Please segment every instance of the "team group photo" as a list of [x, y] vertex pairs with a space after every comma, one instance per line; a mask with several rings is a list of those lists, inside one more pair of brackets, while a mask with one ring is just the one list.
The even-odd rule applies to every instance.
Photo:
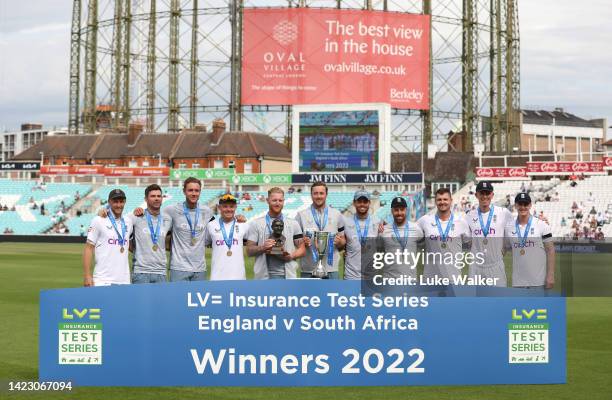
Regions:
[[604, 1], [536, 0], [93, 0], [0, 2], [0, 313], [4, 321], [0, 330], [0, 393], [25, 398], [220, 399], [417, 398], [421, 400], [612, 399], [612, 156], [611, 7]]

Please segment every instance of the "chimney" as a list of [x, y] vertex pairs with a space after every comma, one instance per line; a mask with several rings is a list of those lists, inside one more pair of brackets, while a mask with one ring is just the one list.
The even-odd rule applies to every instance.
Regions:
[[130, 123], [128, 127], [128, 146], [134, 146], [138, 138], [143, 131], [144, 127], [144, 125], [140, 123]]
[[225, 131], [226, 127], [225, 121], [222, 119], [215, 119], [212, 124], [211, 143], [211, 144], [215, 145], [219, 144], [220, 140], [222, 136]]
[[205, 133], [207, 130], [206, 125], [204, 124], [199, 123], [194, 125], [194, 131], [200, 133]]

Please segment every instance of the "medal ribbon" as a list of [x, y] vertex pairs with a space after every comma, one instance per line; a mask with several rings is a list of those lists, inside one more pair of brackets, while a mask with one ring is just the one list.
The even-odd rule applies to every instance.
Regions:
[[183, 211], [189, 225], [192, 239], [196, 238], [196, 231], [199, 220], [200, 212], [199, 205], [200, 204], [196, 203], [195, 210], [195, 220], [194, 218], [195, 223], [192, 223], [190, 216], [189, 209], [184, 201], [183, 206]]
[[160, 233], [160, 228], [162, 224], [161, 221], [161, 213], [157, 215], [157, 225], [154, 230], [153, 226], [152, 217], [148, 210], [145, 210], [145, 214], [150, 233], [151, 239], [154, 245], [157, 245]]
[[486, 226], [484, 226], [483, 221], [482, 214], [480, 208], [478, 208], [478, 213], [479, 223], [482, 230], [483, 235], [485, 238], [488, 236], [490, 229], [491, 222], [494, 214], [494, 206], [491, 206], [487, 220]]
[[109, 207], [107, 210], [107, 214], [112, 225], [117, 235], [122, 247], [125, 245], [124, 240], [127, 230], [127, 228], [124, 220], [122, 216], [120, 219], [122, 230], [122, 234], [119, 234], [119, 232], [117, 226], [116, 220], [112, 211]]
[[519, 239], [519, 247], [524, 248], [526, 243], [529, 231], [532, 223], [533, 218], [531, 215], [527, 224], [526, 227], [524, 234], [521, 234], [520, 230], [520, 226], [517, 218], [515, 222], [515, 225], [517, 236]]
[[354, 215], [354, 220], [357, 234], [361, 245], [364, 246], [366, 242], [368, 233], [370, 220], [369, 214], [365, 222], [365, 227], [363, 233], [362, 235], [362, 233], [357, 215]]
[[324, 231], [324, 229], [327, 223], [328, 219], [328, 207], [325, 207], [323, 218], [323, 222], [321, 225], [321, 222], [319, 218], [318, 213], [315, 209], [313, 205], [311, 205], [311, 213], [315, 222], [315, 223], [320, 231]]
[[221, 218], [219, 222], [220, 229], [223, 236], [224, 242], [230, 251], [233, 243], [234, 234], [234, 230], [236, 221], [237, 220], [233, 219], [229, 234], [229, 238], [228, 236], [225, 229], [225, 224]]
[[448, 235], [452, 226], [454, 217], [452, 213], [451, 214], [448, 223], [443, 233], [442, 229], [441, 222], [438, 215], [436, 213], [435, 218], [435, 219], [438, 231], [440, 236], [440, 240], [443, 242], [446, 242], [448, 238]]
[[399, 231], [398, 227], [395, 222], [393, 223], [392, 228], [393, 226], [394, 235], [401, 247], [402, 251], [406, 248], [408, 240], [409, 224], [407, 220], [404, 228], [404, 232], [403, 241], [400, 237]]

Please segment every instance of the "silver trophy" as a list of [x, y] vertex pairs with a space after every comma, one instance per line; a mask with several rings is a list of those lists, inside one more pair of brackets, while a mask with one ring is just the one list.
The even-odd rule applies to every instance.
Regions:
[[328, 246], [330, 232], [322, 232], [314, 231], [314, 240], [312, 245], [314, 245], [317, 251], [318, 257], [317, 263], [314, 270], [313, 269], [312, 276], [315, 278], [328, 279], [328, 273], [325, 266], [323, 262], [328, 251], [329, 251]]

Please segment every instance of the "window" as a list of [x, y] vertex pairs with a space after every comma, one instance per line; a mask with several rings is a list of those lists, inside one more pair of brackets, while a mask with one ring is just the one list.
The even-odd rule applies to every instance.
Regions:
[[129, 167], [137, 167], [138, 165], [137, 166], [137, 161], [133, 160], [130, 160], [129, 163]]
[[253, 172], [253, 163], [251, 162], [245, 162], [244, 165], [244, 174], [252, 174]]
[[142, 165], [144, 167], [148, 167], [150, 164], [148, 159], [144, 159], [146, 160], [143, 160]]
[[179, 163], [178, 166], [179, 169], [185, 169], [187, 167], [186, 163]]
[[214, 163], [214, 168], [223, 168], [223, 160], [215, 160]]
[[192, 163], [192, 168], [200, 168], [200, 164], [198, 163]]

